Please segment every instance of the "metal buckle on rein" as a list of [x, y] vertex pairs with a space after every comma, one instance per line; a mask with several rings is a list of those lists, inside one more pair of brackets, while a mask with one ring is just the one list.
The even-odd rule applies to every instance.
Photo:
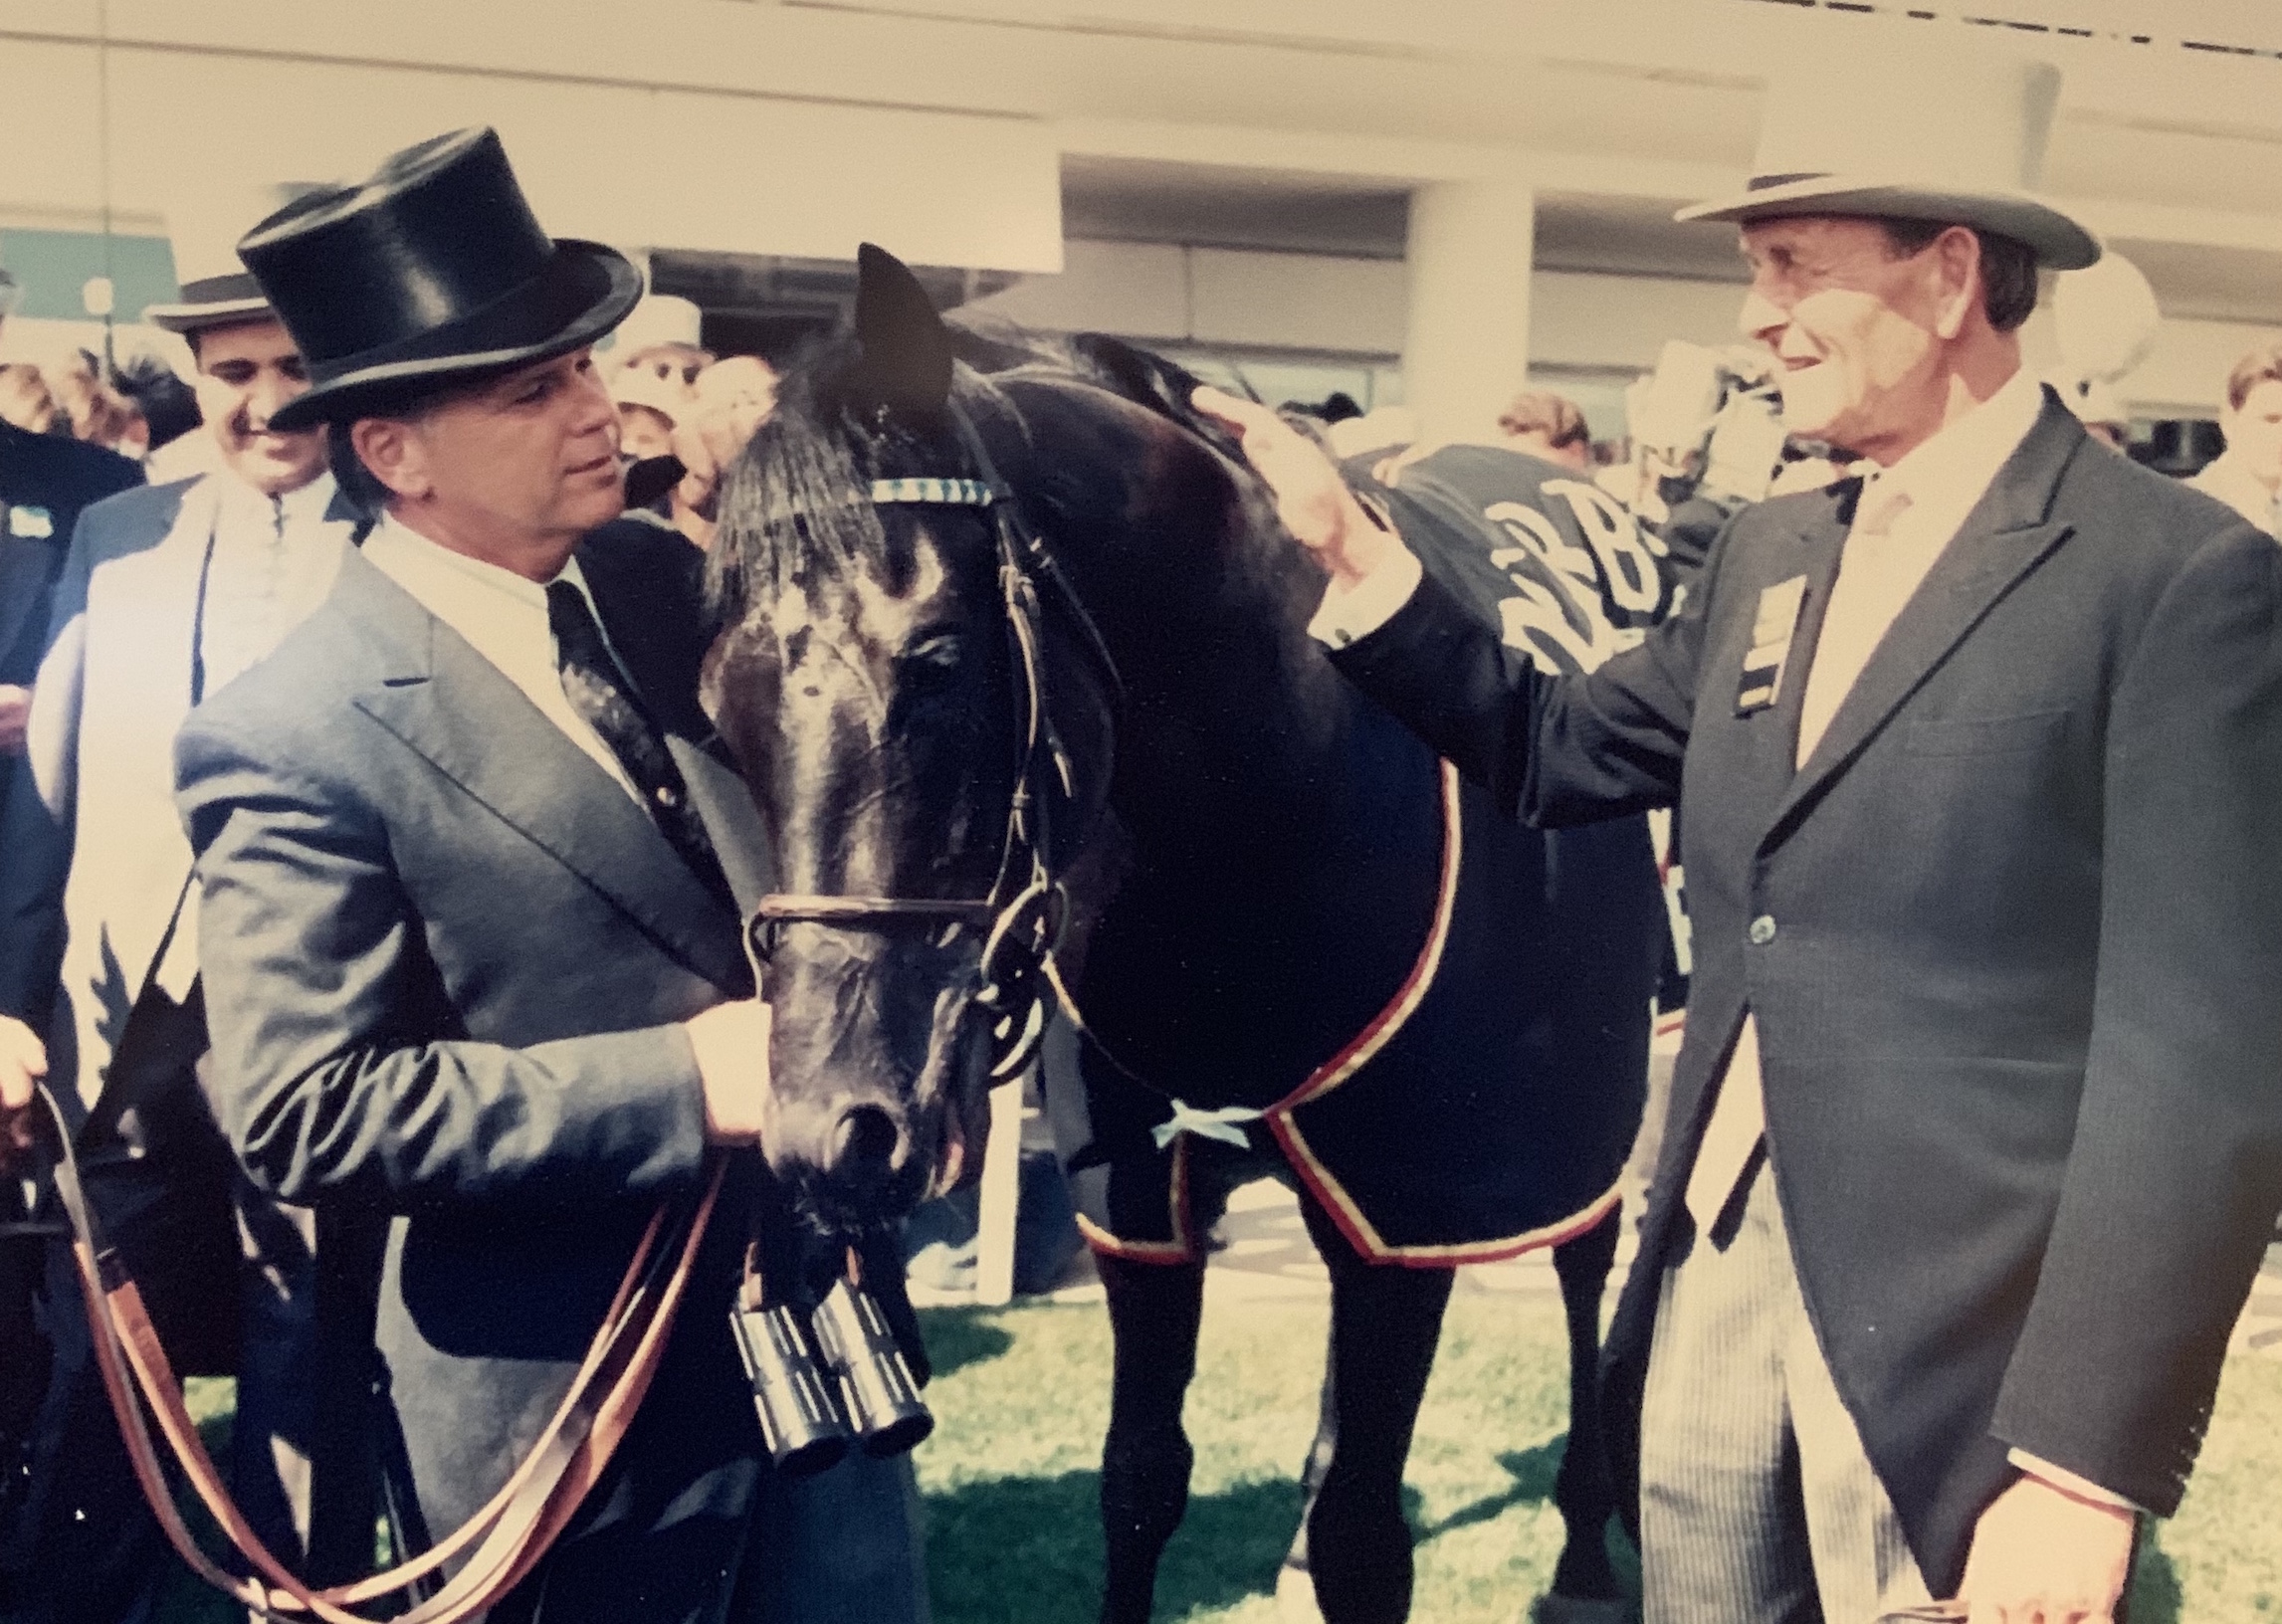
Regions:
[[1023, 892], [995, 917], [978, 964], [983, 984], [975, 999], [990, 1015], [992, 1060], [988, 1073], [993, 1084], [1003, 1083], [1029, 1065], [1044, 1035], [1047, 1008], [1040, 987], [1045, 962], [1058, 944], [1068, 919], [1068, 896], [1063, 887], [1040, 872]]

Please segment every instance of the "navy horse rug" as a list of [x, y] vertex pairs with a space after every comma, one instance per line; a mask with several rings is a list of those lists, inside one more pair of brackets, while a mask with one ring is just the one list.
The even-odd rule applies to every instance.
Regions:
[[[1644, 818], [1543, 833], [1520, 826], [1384, 713], [1366, 706], [1345, 732], [1346, 782], [1370, 799], [1352, 848], [1287, 854], [1355, 880], [1351, 888], [1296, 887], [1294, 917], [1254, 921], [1247, 953], [1209, 961], [1181, 920], [1121, 917], [1089, 946], [1083, 986], [1061, 989], [1077, 1024], [1048, 1044], [1044, 1090], [1086, 1237], [1099, 1250], [1144, 1262], [1195, 1262], [1233, 1187], [1268, 1173], [1303, 1185], [1367, 1261], [1436, 1268], [1508, 1257], [1584, 1232], [1609, 1212], [1643, 1110], [1650, 1022], [1667, 918]], [[1382, 485], [1361, 461], [1345, 470], [1353, 485], [1384, 505], [1423, 563], [1545, 671], [1580, 673], [1640, 639], [1671, 605], [1657, 543], [1598, 489], [1542, 460], [1492, 447], [1458, 444], [1394, 467]]]

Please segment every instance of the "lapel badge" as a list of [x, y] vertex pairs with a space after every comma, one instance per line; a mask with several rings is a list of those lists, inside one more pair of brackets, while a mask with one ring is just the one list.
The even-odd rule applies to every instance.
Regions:
[[26, 505], [7, 508], [9, 533], [14, 536], [35, 539], [51, 538], [55, 532], [52, 513], [45, 508]]
[[1761, 593], [1749, 649], [1744, 659], [1736, 707], [1737, 716], [1749, 716], [1775, 705], [1804, 602], [1808, 580], [1802, 573], [1765, 588]]

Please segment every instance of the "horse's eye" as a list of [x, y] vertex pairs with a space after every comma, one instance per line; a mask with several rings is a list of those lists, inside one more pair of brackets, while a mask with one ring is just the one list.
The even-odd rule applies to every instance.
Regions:
[[946, 632], [924, 637], [912, 646], [907, 657], [915, 665], [945, 671], [956, 668], [962, 660], [964, 651], [962, 639], [956, 634]]

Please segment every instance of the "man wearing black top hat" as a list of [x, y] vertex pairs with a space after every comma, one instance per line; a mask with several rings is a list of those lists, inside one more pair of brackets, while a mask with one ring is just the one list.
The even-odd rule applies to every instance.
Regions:
[[[688, 543], [650, 526], [623, 523], [615, 410], [588, 353], [640, 297], [640, 273], [612, 249], [543, 235], [490, 130], [462, 130], [395, 154], [366, 182], [312, 194], [265, 221], [239, 249], [301, 347], [314, 386], [273, 421], [327, 425], [344, 492], [366, 506], [366, 534], [327, 601], [265, 665], [200, 709], [177, 742], [178, 794], [199, 859], [215, 1116], [254, 1180], [285, 1200], [394, 1213], [378, 1310], [371, 1428], [392, 1483], [399, 1543], [414, 1550], [447, 1537], [498, 1492], [557, 1407], [660, 1199], [695, 1195], [709, 1150], [730, 1151], [726, 1213], [758, 1178], [768, 1040], [721, 861], [667, 741], [709, 732], [694, 694], [704, 642]], [[892, 1619], [925, 1615], [905, 1470], [842, 1466], [798, 1491], [772, 1478], [726, 1322], [741, 1231], [717, 1222], [701, 1251], [677, 1327], [615, 1459], [541, 1562], [489, 1611], [492, 1620]]]

